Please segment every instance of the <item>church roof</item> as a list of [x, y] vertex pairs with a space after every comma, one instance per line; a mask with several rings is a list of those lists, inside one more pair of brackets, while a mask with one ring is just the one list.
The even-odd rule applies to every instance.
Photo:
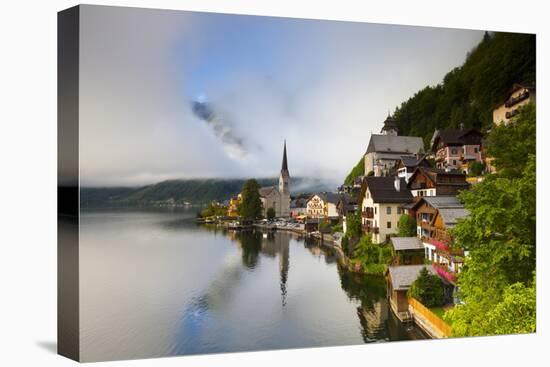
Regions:
[[263, 187], [259, 188], [259, 193], [261, 197], [267, 197], [272, 194], [273, 191], [278, 191], [278, 189], [274, 186], [269, 186], [267, 187]]
[[288, 175], [289, 175], [287, 159], [286, 144], [286, 140], [284, 143], [283, 159], [282, 162], [281, 173], [285, 173]]
[[406, 136], [384, 135], [372, 134], [369, 143], [366, 154], [373, 152], [382, 153], [389, 153], [412, 154], [418, 153], [424, 151], [424, 145], [421, 137]]
[[381, 131], [390, 130], [398, 130], [398, 126], [396, 121], [389, 115], [388, 116], [384, 122], [384, 126], [382, 127]]

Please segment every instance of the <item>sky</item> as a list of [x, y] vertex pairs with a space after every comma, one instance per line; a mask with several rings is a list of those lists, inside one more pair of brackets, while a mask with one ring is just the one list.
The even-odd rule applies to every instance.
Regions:
[[80, 49], [80, 140], [80, 180], [82, 186], [133, 186], [149, 184], [168, 179], [270, 177], [277, 176], [281, 166], [283, 143], [287, 142], [288, 163], [291, 176], [309, 177], [341, 182], [365, 151], [371, 134], [379, 132], [388, 113], [426, 86], [440, 83], [447, 72], [463, 63], [467, 54], [482, 38], [483, 31], [251, 16], [113, 7], [83, 6], [81, 12]]

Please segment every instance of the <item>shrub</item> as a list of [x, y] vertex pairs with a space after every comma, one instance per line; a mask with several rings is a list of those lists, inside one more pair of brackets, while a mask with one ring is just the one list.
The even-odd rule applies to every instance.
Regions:
[[431, 274], [425, 266], [421, 271], [417, 279], [413, 282], [409, 291], [409, 296], [415, 298], [427, 307], [436, 307], [444, 305], [444, 286], [442, 280], [436, 275]]

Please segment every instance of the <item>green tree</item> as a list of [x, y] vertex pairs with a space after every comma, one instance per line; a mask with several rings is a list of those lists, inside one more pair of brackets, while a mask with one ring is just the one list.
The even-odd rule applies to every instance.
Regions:
[[474, 161], [469, 164], [469, 176], [480, 176], [483, 172], [485, 168], [484, 164], [483, 163], [478, 161]]
[[[514, 302], [519, 302], [517, 297], [510, 297], [514, 290], [523, 291], [517, 296], [524, 298], [522, 302], [532, 302], [523, 297], [530, 294], [523, 288], [535, 288], [533, 274], [536, 262], [536, 176], [535, 155], [529, 155], [521, 177], [502, 177], [500, 173], [488, 176], [470, 190], [461, 192], [460, 198], [470, 213], [468, 217], [458, 223], [452, 231], [456, 243], [469, 250], [463, 269], [459, 275], [458, 282], [464, 304], [458, 305], [446, 315], [453, 323], [453, 333], [457, 336], [499, 334], [524, 323], [522, 314], [510, 313], [505, 321], [506, 325], [499, 325], [495, 322], [490, 322], [492, 316], [498, 320], [496, 310], [506, 310]], [[511, 149], [515, 149], [514, 145], [530, 142], [517, 141], [512, 143]]]
[[408, 292], [410, 297], [415, 298], [427, 307], [436, 307], [444, 305], [444, 286], [442, 280], [437, 275], [431, 274], [425, 266], [420, 272], [416, 280], [412, 283]]
[[267, 209], [266, 214], [267, 219], [272, 220], [275, 218], [276, 213], [274, 208], [272, 207], [271, 207]]
[[528, 104], [519, 109], [520, 113], [512, 123], [506, 124], [502, 124], [493, 128], [487, 138], [487, 149], [488, 155], [494, 158], [494, 164], [501, 176], [514, 177], [520, 177], [530, 155], [536, 155], [536, 110], [534, 104]]
[[250, 220], [261, 218], [262, 214], [262, 205], [259, 193], [259, 186], [258, 182], [254, 179], [250, 179], [245, 182], [243, 187], [242, 194], [242, 199], [240, 204], [238, 208], [238, 213], [242, 218]]
[[352, 214], [348, 214], [346, 217], [346, 235], [348, 238], [358, 240], [361, 236], [362, 233], [361, 228], [361, 219], [360, 214], [361, 213], [357, 212]]
[[416, 235], [416, 223], [415, 219], [411, 216], [407, 214], [402, 214], [399, 219], [397, 227], [398, 231], [398, 237], [412, 237]]

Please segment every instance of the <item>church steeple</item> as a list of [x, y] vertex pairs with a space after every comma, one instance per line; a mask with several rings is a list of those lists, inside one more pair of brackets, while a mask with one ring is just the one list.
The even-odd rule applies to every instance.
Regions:
[[284, 142], [284, 147], [282, 164], [281, 173], [286, 172], [288, 176], [288, 170], [287, 156], [286, 147], [286, 139]]
[[287, 156], [286, 145], [286, 141], [285, 139], [284, 145], [283, 156], [281, 170], [279, 180], [279, 191], [282, 193], [288, 194], [289, 192], [289, 176], [290, 178], [288, 167]]
[[393, 135], [397, 136], [398, 134], [398, 128], [397, 123], [394, 119], [390, 114], [388, 111], [388, 115], [385, 121], [384, 120], [384, 125], [381, 130], [381, 133], [387, 135]]

